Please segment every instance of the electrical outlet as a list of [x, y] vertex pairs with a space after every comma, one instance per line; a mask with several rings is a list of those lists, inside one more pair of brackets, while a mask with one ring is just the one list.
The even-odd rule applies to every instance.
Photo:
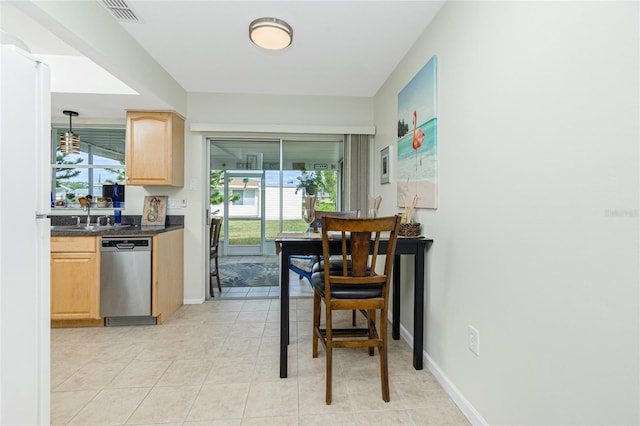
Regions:
[[168, 208], [174, 209], [181, 208], [186, 208], [187, 204], [186, 199], [177, 199], [169, 198], [168, 203]]
[[470, 325], [468, 327], [468, 344], [469, 350], [478, 356], [480, 355], [479, 350], [479, 331]]

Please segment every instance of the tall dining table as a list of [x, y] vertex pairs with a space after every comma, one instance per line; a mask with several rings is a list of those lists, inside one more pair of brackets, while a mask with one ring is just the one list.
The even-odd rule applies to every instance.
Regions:
[[[423, 303], [425, 287], [426, 254], [434, 240], [424, 237], [397, 238], [394, 260], [392, 293], [393, 297], [392, 314], [392, 338], [397, 341], [400, 337], [400, 311], [401, 255], [414, 256], [414, 272], [413, 353], [413, 365], [416, 370], [422, 369], [424, 309]], [[322, 238], [320, 233], [279, 233], [275, 239], [276, 251], [280, 256], [280, 358], [280, 378], [287, 378], [287, 359], [288, 353], [290, 316], [289, 305], [289, 276], [288, 257], [294, 255], [322, 255]], [[380, 244], [382, 249], [386, 250], [387, 239], [383, 239]]]

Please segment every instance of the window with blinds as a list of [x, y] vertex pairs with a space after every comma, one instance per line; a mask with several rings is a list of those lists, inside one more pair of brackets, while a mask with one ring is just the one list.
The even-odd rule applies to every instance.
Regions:
[[120, 184], [124, 183], [125, 171], [125, 128], [74, 128], [73, 130], [80, 138], [80, 154], [63, 154], [60, 150], [60, 134], [69, 130], [65, 128], [54, 128], [52, 133], [52, 200], [57, 208], [80, 208], [78, 198], [89, 194], [95, 197], [103, 196], [103, 187], [108, 187], [116, 182]]

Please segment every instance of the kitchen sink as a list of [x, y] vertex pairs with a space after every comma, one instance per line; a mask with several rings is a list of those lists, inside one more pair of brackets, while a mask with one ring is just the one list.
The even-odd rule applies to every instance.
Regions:
[[129, 225], [121, 225], [117, 227], [114, 225], [95, 225], [95, 224], [87, 226], [86, 224], [82, 224], [78, 225], [52, 225], [51, 230], [67, 231], [86, 232], [94, 232], [110, 230], [118, 228], [123, 228], [131, 226]]

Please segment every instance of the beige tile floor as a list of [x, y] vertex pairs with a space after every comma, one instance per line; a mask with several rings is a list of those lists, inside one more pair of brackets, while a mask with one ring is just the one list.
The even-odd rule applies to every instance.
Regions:
[[[469, 424], [459, 410], [427, 370], [413, 370], [411, 349], [403, 342], [391, 340], [389, 349], [391, 402], [385, 403], [381, 400], [378, 356], [369, 357], [365, 349], [337, 349], [334, 358], [334, 402], [330, 407], [324, 404], [325, 359], [323, 350], [317, 359], [311, 358], [311, 298], [293, 298], [291, 302], [291, 328], [288, 379], [279, 379], [279, 300], [216, 300], [197, 305], [185, 305], [162, 325], [95, 328], [53, 329], [51, 333], [52, 348], [51, 386], [51, 423], [55, 425], [118, 425], [124, 424], [217, 425], [455, 425]], [[350, 320], [350, 311], [343, 320]]]

